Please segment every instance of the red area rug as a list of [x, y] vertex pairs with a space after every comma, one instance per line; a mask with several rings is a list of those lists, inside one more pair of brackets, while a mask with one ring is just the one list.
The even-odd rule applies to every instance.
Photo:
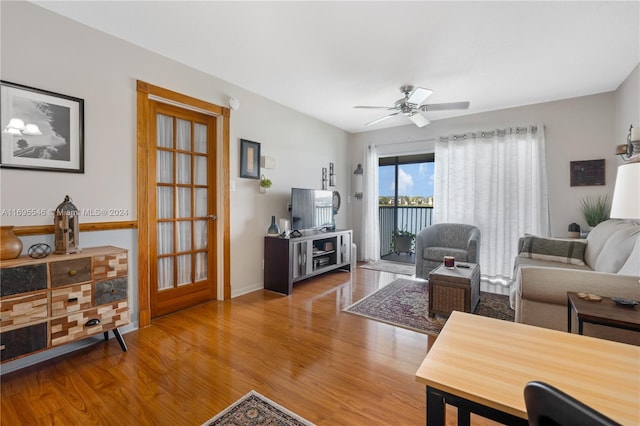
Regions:
[[[405, 279], [397, 279], [386, 286], [346, 308], [346, 312], [389, 324], [427, 334], [438, 335], [446, 322], [446, 318], [437, 316], [433, 318], [428, 318], [428, 282]], [[514, 321], [514, 311], [510, 308], [508, 296], [484, 292], [480, 292], [480, 302], [473, 313], [475, 314], [510, 321]]]

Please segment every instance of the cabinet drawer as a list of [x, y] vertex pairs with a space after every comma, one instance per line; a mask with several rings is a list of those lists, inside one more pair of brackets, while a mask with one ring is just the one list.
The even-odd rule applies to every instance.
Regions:
[[94, 256], [93, 261], [94, 266], [93, 267], [94, 280], [100, 280], [108, 278], [125, 277], [128, 273], [128, 255], [126, 251], [120, 253], [109, 255], [104, 255]]
[[42, 323], [6, 332], [0, 333], [0, 360], [5, 361], [16, 357], [43, 349], [47, 347], [47, 322]]
[[[125, 325], [129, 323], [128, 303], [124, 301], [115, 304], [102, 306], [85, 311], [74, 313], [67, 316], [51, 320], [51, 344], [54, 346], [70, 342], [85, 337], [113, 329]], [[98, 320], [98, 323], [94, 325], [87, 323]]]
[[51, 294], [51, 316], [54, 317], [66, 315], [70, 313], [91, 308], [92, 306], [92, 288], [91, 283], [86, 283], [73, 286], [52, 289]]
[[91, 258], [87, 257], [88, 258], [82, 258], [51, 263], [51, 286], [55, 287], [83, 282], [91, 280]]
[[0, 269], [0, 297], [23, 293], [38, 290], [43, 290], [47, 288], [47, 270], [46, 263], [39, 264], [13, 267]]
[[4, 328], [17, 325], [26, 324], [40, 320], [46, 319], [48, 315], [47, 300], [47, 292], [40, 292], [23, 296], [18, 296], [4, 299], [0, 301], [0, 327]]
[[120, 278], [109, 280], [95, 282], [94, 299], [94, 305], [97, 306], [113, 303], [120, 300], [127, 300], [127, 283], [128, 279], [126, 278]]

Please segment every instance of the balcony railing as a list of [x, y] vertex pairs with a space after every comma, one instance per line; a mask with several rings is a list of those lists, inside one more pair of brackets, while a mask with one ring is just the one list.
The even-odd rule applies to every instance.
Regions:
[[398, 215], [398, 224], [397, 229], [401, 231], [408, 231], [414, 234], [433, 223], [433, 207], [417, 206], [379, 206], [380, 253], [381, 257], [392, 253], [392, 237], [395, 230], [394, 225], [394, 211], [397, 207]]

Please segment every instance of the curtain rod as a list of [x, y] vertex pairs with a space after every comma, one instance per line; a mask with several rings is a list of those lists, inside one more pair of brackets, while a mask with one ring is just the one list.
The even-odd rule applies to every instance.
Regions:
[[449, 136], [444, 136], [438, 138], [440, 142], [452, 141], [450, 140], [456, 141], [460, 139], [464, 140], [468, 138], [474, 139], [479, 138], [488, 138], [496, 136], [500, 137], [504, 136], [508, 133], [511, 134], [516, 133], [514, 134], [526, 133], [530, 130], [532, 134], [537, 132], [537, 125], [528, 125], [530, 126], [508, 127], [510, 128], [471, 132], [460, 134], [456, 134]]
[[411, 143], [420, 143], [424, 142], [437, 141], [438, 138], [433, 138], [414, 140], [400, 141], [392, 142], [381, 144], [368, 144], [369, 149], [373, 146], [377, 147], [395, 145]]

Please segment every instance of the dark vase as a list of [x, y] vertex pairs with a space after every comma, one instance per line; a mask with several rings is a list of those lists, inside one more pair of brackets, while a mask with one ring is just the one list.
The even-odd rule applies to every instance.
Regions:
[[270, 235], [279, 235], [279, 229], [277, 225], [276, 226], [276, 221], [275, 216], [272, 216], [271, 223], [271, 225], [269, 226], [267, 234]]

